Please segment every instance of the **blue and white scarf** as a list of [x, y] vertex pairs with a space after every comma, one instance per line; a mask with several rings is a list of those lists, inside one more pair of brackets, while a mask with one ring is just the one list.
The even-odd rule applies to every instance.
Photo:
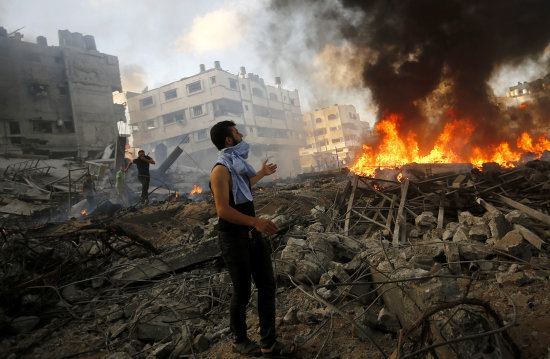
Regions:
[[233, 184], [232, 191], [235, 204], [240, 204], [253, 200], [248, 179], [257, 175], [257, 173], [251, 165], [246, 160], [251, 146], [243, 140], [240, 143], [234, 146], [222, 149], [219, 154], [217, 163], [219, 163], [227, 167], [231, 175]]

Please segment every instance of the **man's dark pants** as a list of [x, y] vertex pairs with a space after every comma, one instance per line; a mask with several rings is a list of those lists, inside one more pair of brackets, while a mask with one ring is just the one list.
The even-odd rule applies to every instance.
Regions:
[[148, 199], [148, 192], [150, 180], [150, 176], [148, 175], [138, 175], [138, 179], [140, 182], [142, 186], [141, 200], [144, 201]]
[[260, 345], [264, 348], [271, 347], [276, 340], [275, 321], [275, 293], [276, 287], [271, 258], [271, 249], [265, 239], [259, 233], [243, 231], [245, 232], [219, 232], [219, 243], [223, 258], [229, 272], [233, 285], [233, 290], [230, 305], [230, 328], [234, 336], [234, 341], [239, 342], [247, 339], [246, 308], [251, 296], [251, 278], [253, 279], [258, 291], [258, 301], [257, 305], [260, 325]]

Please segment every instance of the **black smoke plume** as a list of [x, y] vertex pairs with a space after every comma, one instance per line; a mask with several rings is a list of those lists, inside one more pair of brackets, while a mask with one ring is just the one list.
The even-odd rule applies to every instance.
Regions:
[[[550, 0], [536, 0], [471, 1], [463, 0], [376, 0], [306, 1], [274, 0], [271, 4], [272, 13], [282, 16], [291, 16], [298, 6], [300, 12], [306, 4], [316, 16], [315, 28], [308, 28], [303, 32], [312, 33], [305, 45], [321, 47], [316, 41], [328, 23], [337, 24], [341, 38], [360, 48], [368, 49], [373, 55], [364, 65], [362, 75], [364, 87], [370, 89], [379, 109], [378, 120], [388, 113], [399, 113], [404, 115], [401, 133], [412, 129], [419, 134], [421, 143], [442, 128], [445, 119], [436, 124], [430, 123], [419, 108], [418, 103], [430, 95], [443, 79], [451, 84], [448, 103], [458, 118], [469, 118], [478, 126], [472, 142], [484, 145], [503, 140], [510, 140], [512, 136], [504, 130], [503, 121], [510, 121], [509, 116], [504, 116], [491, 98], [493, 93], [487, 83], [494, 71], [504, 64], [518, 64], [526, 59], [539, 57], [550, 42]], [[350, 13], [361, 14], [361, 21], [350, 21], [344, 15]], [[536, 127], [523, 118], [520, 125]]]

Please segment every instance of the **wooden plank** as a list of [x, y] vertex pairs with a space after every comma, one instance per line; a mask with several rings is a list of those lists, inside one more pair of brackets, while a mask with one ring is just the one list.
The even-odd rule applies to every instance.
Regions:
[[550, 226], [550, 216], [529, 207], [513, 200], [501, 195], [497, 196], [505, 203], [510, 206], [523, 212], [531, 217], [540, 221]]
[[379, 222], [364, 215], [352, 209], [352, 212], [364, 219], [385, 229], [392, 230], [384, 224]]
[[444, 210], [445, 194], [445, 190], [442, 190], [440, 199], [438, 215], [437, 224], [437, 228], [443, 228], [444, 220]]
[[394, 208], [397, 196], [394, 194], [391, 199], [390, 207], [387, 218], [386, 222], [386, 226], [389, 228], [391, 225], [391, 224], [393, 217], [393, 208]]
[[546, 243], [538, 236], [534, 233], [528, 229], [518, 224], [514, 224], [514, 229], [516, 229], [520, 231], [523, 236], [524, 239], [535, 247], [539, 250], [542, 250], [542, 245]]
[[344, 229], [344, 233], [349, 234], [349, 225], [354, 198], [357, 187], [359, 177], [356, 174], [354, 177], [352, 188], [349, 199], [346, 214]]
[[407, 178], [402, 182], [401, 187], [401, 198], [396, 219], [396, 223], [394, 228], [393, 239], [393, 246], [396, 247], [399, 245], [400, 232], [401, 226], [405, 224], [404, 219], [403, 212], [406, 200], [407, 193], [409, 184], [409, 179]]

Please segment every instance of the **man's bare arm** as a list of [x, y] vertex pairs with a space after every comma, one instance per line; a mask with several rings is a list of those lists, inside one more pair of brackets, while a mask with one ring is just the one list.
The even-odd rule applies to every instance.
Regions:
[[274, 234], [278, 231], [278, 227], [270, 220], [258, 218], [246, 215], [238, 211], [229, 205], [231, 176], [226, 167], [222, 166], [216, 166], [213, 170], [210, 177], [210, 181], [213, 193], [217, 213], [219, 217], [231, 223], [252, 227], [253, 227], [260, 232], [270, 235]]
[[277, 166], [276, 164], [271, 163], [267, 164], [267, 159], [262, 163], [262, 168], [258, 171], [256, 176], [250, 178], [250, 186], [254, 185], [260, 180], [264, 177], [272, 174], [276, 172]]

